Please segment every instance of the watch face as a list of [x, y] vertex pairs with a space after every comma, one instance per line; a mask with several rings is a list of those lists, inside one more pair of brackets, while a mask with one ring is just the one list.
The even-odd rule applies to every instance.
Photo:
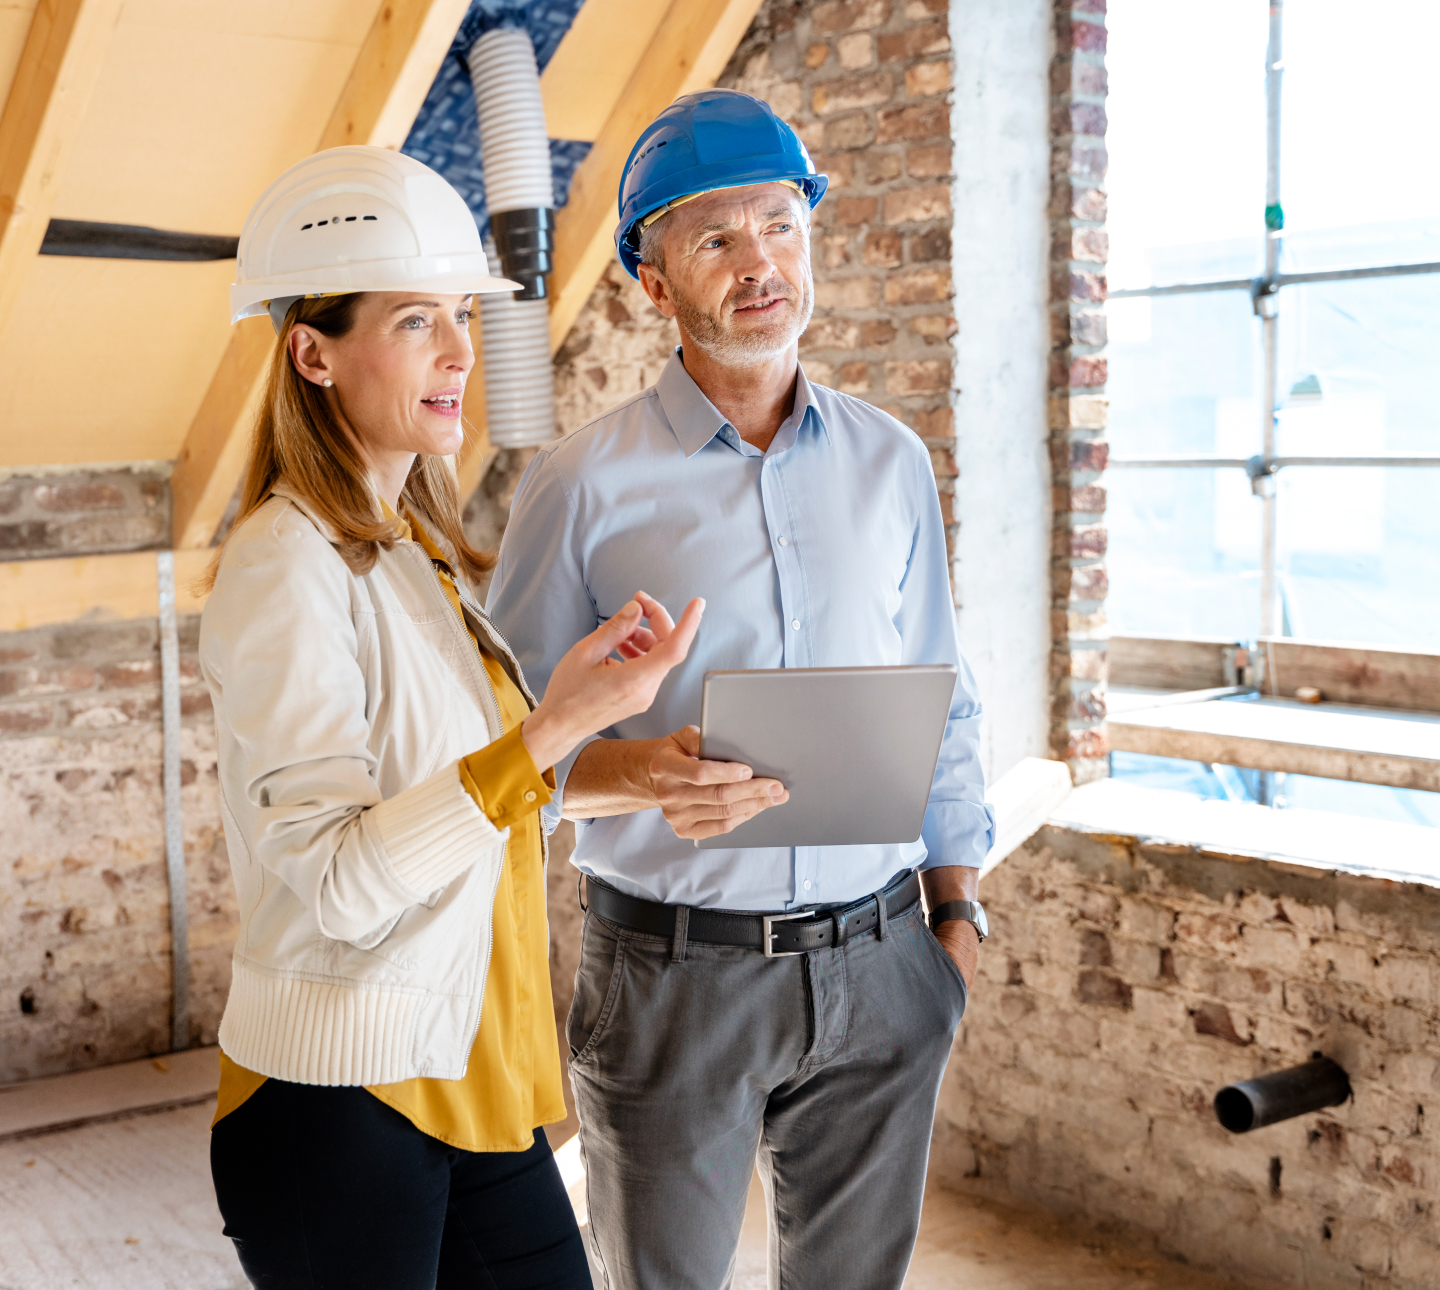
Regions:
[[989, 934], [988, 920], [983, 906], [978, 902], [971, 902], [974, 922], [981, 939], [987, 938]]

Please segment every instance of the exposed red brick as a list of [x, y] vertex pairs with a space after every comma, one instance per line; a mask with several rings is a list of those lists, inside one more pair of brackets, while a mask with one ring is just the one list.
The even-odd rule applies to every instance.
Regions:
[[932, 468], [933, 472], [937, 478], [954, 478], [959, 476], [959, 470], [952, 448], [931, 448], [930, 453]]
[[870, 152], [863, 155], [863, 180], [866, 184], [877, 185], [887, 184], [899, 177], [902, 170], [902, 158], [894, 152]]
[[100, 669], [101, 687], [107, 689], [123, 688], [141, 685], [159, 684], [161, 680], [161, 667], [159, 661], [132, 661], [106, 665]]
[[1070, 569], [1069, 574], [1069, 599], [1081, 601], [1086, 600], [1104, 600], [1108, 592], [1108, 573], [1102, 564]]
[[816, 304], [819, 309], [861, 309], [873, 307], [879, 303], [881, 291], [881, 281], [873, 276], [863, 276], [816, 282]]
[[1071, 27], [1071, 37], [1072, 47], [1078, 52], [1105, 53], [1107, 44], [1107, 30], [1102, 24], [1087, 22], [1074, 22]]
[[900, 31], [891, 31], [875, 40], [875, 53], [882, 63], [899, 62], [908, 58], [918, 58], [925, 54], [944, 54], [950, 50], [950, 35], [943, 22], [926, 22], [913, 27], [907, 27]]
[[952, 298], [954, 293], [952, 280], [948, 269], [930, 269], [926, 268], [891, 274], [886, 278], [884, 289], [885, 299], [888, 304], [911, 304], [944, 301]]
[[121, 509], [125, 504], [125, 497], [119, 488], [109, 485], [94, 483], [83, 484], [39, 485], [33, 489], [34, 500], [41, 509], [53, 512], [68, 512]]
[[892, 231], [876, 231], [868, 234], [865, 239], [864, 256], [866, 263], [883, 267], [896, 267], [902, 262], [902, 239], [900, 234]]
[[885, 386], [888, 392], [899, 395], [921, 393], [948, 389], [951, 376], [951, 363], [947, 360], [921, 360], [917, 361], [894, 361], [885, 363]]
[[830, 193], [853, 185], [855, 176], [855, 154], [842, 152], [834, 155], [817, 155], [814, 159], [817, 171], [828, 176]]
[[812, 107], [817, 114], [823, 116], [888, 102], [894, 93], [894, 84], [889, 72], [882, 70], [838, 78], [815, 87], [812, 93]]
[[1068, 509], [1073, 512], [1086, 514], [1101, 513], [1105, 510], [1107, 497], [1105, 488], [1092, 484], [1069, 490]]
[[876, 139], [880, 142], [889, 142], [906, 139], [925, 139], [948, 134], [949, 116], [947, 103], [937, 101], [899, 107], [883, 108], [877, 112], [877, 126]]
[[822, 66], [828, 58], [830, 51], [828, 44], [820, 42], [809, 45], [805, 52], [805, 65], [812, 70]]
[[927, 97], [945, 93], [951, 88], [951, 65], [947, 60], [920, 64], [906, 70], [904, 78], [906, 96], [913, 98]]
[[862, 361], [845, 363], [835, 370], [834, 387], [844, 393], [861, 395], [866, 393], [873, 387], [870, 365]]
[[1069, 209], [1074, 218], [1086, 221], [1102, 222], [1107, 218], [1108, 204], [1107, 195], [1099, 189], [1087, 187], [1074, 187], [1070, 189], [1071, 197]]
[[947, 177], [952, 174], [953, 156], [953, 147], [947, 143], [943, 145], [925, 145], [908, 148], [905, 154], [905, 169], [910, 177], [921, 180]]
[[912, 263], [920, 263], [936, 261], [949, 261], [952, 248], [951, 234], [947, 224], [910, 235], [908, 239], [909, 259]]
[[805, 349], [853, 349], [860, 340], [861, 326], [854, 321], [846, 318], [832, 316], [813, 320], [801, 340], [801, 347]]
[[1108, 753], [1108, 742], [1102, 728], [1070, 731], [1066, 741], [1062, 760], [1072, 761], [1104, 758]]
[[1068, 383], [1071, 388], [1079, 388], [1103, 386], [1106, 382], [1108, 371], [1108, 360], [1102, 356], [1086, 355], [1075, 358], [1070, 365]]
[[887, 194], [884, 200], [884, 221], [888, 224], [906, 223], [946, 219], [952, 214], [949, 186], [930, 186], [932, 187], [901, 189]]
[[886, 347], [892, 342], [896, 334], [896, 326], [887, 319], [866, 321], [860, 328], [859, 344], [864, 348], [872, 350]]
[[53, 710], [50, 705], [35, 703], [0, 706], [0, 734], [20, 734], [31, 733], [48, 728], [53, 721]]
[[1108, 462], [1108, 442], [1101, 440], [1083, 440], [1072, 442], [1068, 445], [1068, 465], [1070, 469], [1080, 471], [1104, 471]]
[[1108, 537], [1106, 528], [1102, 525], [1094, 524], [1086, 524], [1069, 529], [1069, 553], [1072, 558], [1100, 557], [1106, 553]]
[[1101, 137], [1105, 136], [1107, 125], [1106, 111], [1103, 104], [1082, 102], [1069, 104], [1068, 125], [1072, 133]]
[[857, 113], [824, 123], [824, 142], [826, 149], [834, 151], [868, 147], [876, 138], [875, 124], [867, 113]]
[[958, 325], [955, 317], [944, 315], [924, 315], [909, 319], [907, 324], [912, 331], [923, 339], [927, 345], [947, 341], [957, 333]]
[[1112, 974], [1096, 969], [1090, 969], [1080, 973], [1077, 979], [1076, 995], [1080, 1002], [1121, 1009], [1131, 1009], [1133, 990], [1130, 985]]
[[1197, 1034], [1213, 1036], [1239, 1046], [1245, 1046], [1249, 1041], [1238, 1034], [1229, 1009], [1222, 1004], [1211, 1002], [1199, 1005], [1192, 1014], [1194, 1029]]
[[913, 414], [913, 427], [923, 439], [949, 439], [954, 437], [954, 411], [950, 406], [946, 405], [926, 411], [920, 411]]
[[854, 226], [866, 224], [874, 220], [878, 209], [878, 199], [874, 197], [841, 197], [833, 205], [833, 222], [839, 226]]
[[1062, 719], [1066, 721], [1085, 722], [1096, 722], [1105, 720], [1107, 713], [1107, 703], [1105, 693], [1097, 688], [1072, 697], [1069, 706]]
[[1075, 260], [1105, 262], [1108, 258], [1108, 234], [1106, 230], [1094, 228], [1073, 229], [1071, 240], [1071, 258]]
[[850, 31], [875, 28], [885, 23], [889, 19], [891, 7], [890, 0], [832, 0], [816, 6], [811, 13], [811, 28], [814, 33], [827, 35]]
[[1069, 298], [1076, 301], [1101, 303], [1105, 301], [1108, 295], [1108, 282], [1105, 274], [1082, 271], [1073, 271], [1068, 274]]

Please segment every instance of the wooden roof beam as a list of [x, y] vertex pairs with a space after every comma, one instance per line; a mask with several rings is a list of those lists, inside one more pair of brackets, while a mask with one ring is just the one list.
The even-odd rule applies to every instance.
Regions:
[[[468, 7], [468, 0], [386, 0], [380, 9], [335, 108], [316, 145], [316, 150], [349, 144], [364, 144], [399, 149], [410, 129]], [[208, 547], [242, 474], [248, 435], [274, 336], [267, 317], [247, 319], [237, 326], [178, 455], [172, 480], [175, 548]], [[465, 410], [475, 420], [469, 398]]]
[[78, 134], [118, 21], [123, 0], [39, 0], [0, 121], [0, 330], [19, 298], [27, 272], [43, 240], [68, 156]]
[[[557, 213], [554, 270], [550, 278], [552, 352], [558, 349], [615, 252], [613, 241], [619, 183], [625, 162], [642, 129], [677, 97], [712, 86], [743, 37], [759, 7], [759, 0], [673, 0], [651, 39], [636, 60], [635, 67], [572, 181], [567, 205]], [[588, 0], [582, 15], [597, 7], [610, 11], [612, 21], [624, 27], [628, 0]]]

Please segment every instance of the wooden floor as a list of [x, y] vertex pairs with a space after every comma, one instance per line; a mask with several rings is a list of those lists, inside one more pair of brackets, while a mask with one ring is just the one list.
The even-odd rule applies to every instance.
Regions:
[[[246, 1285], [216, 1211], [208, 1168], [208, 1129], [214, 1101], [0, 1142], [0, 1290], [245, 1290]], [[972, 1286], [992, 1290], [1219, 1290], [1221, 1283], [1167, 1262], [1129, 1257], [1043, 1217], [936, 1190], [928, 1196], [920, 1241], [906, 1286], [910, 1290]], [[753, 1185], [734, 1285], [735, 1290], [765, 1290], [764, 1193]]]

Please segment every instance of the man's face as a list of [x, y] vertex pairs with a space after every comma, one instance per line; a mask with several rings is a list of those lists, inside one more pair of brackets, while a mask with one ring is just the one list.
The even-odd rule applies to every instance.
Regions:
[[789, 351], [807, 325], [813, 308], [813, 279], [810, 262], [808, 205], [800, 195], [785, 185], [773, 183], [711, 192], [682, 205], [661, 218], [663, 264], [640, 264], [641, 281], [651, 299], [666, 316], [676, 318], [686, 336], [717, 362], [734, 367], [755, 366]]

